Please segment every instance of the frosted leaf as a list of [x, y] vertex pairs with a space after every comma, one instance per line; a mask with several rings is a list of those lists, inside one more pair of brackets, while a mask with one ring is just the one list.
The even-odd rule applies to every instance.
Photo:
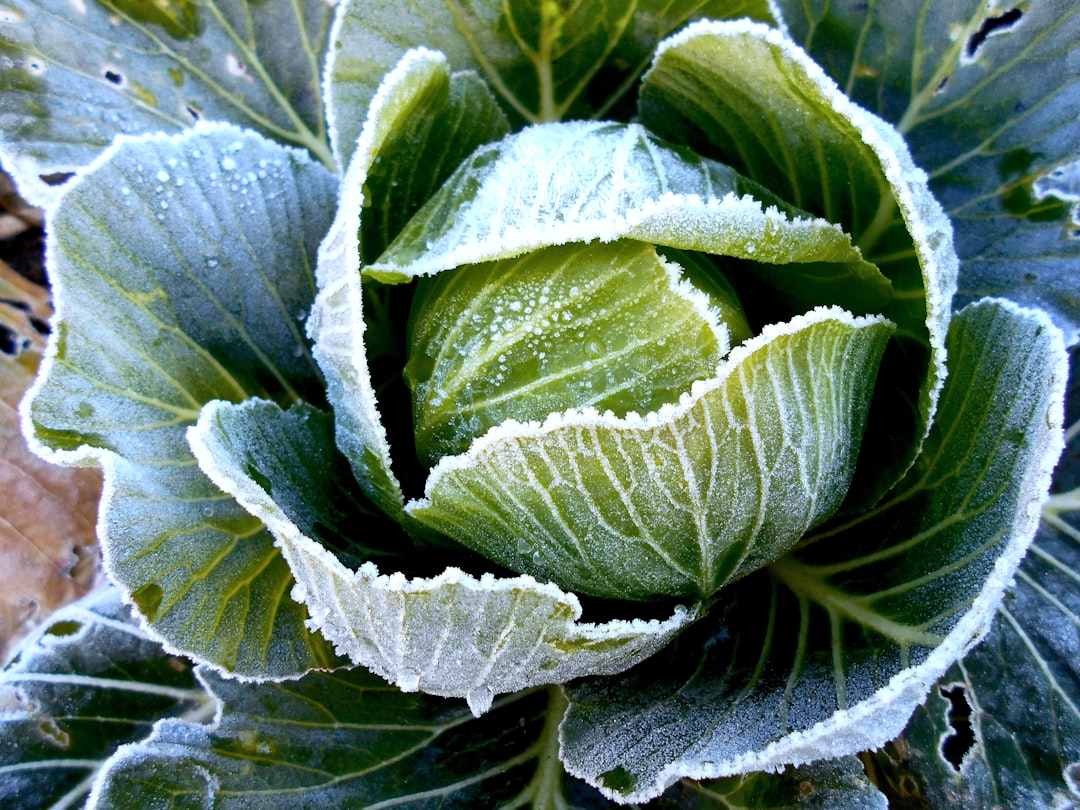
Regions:
[[[456, 92], [444, 56], [421, 48], [406, 54], [384, 81], [372, 101], [353, 158], [344, 177], [336, 217], [320, 247], [316, 272], [319, 290], [306, 327], [315, 344], [314, 355], [324, 374], [328, 398], [336, 413], [338, 445], [349, 460], [364, 490], [386, 514], [401, 516], [403, 497], [391, 466], [389, 442], [379, 414], [366, 353], [364, 299], [359, 270], [361, 262], [361, 229], [366, 227], [365, 206], [374, 198], [380, 209], [376, 227], [386, 226], [402, 212], [390, 209], [392, 175], [381, 174], [374, 166], [384, 157], [407, 166], [414, 150], [422, 151], [429, 137], [452, 142], [466, 151], [505, 131], [505, 120], [491, 112], [492, 101]], [[417, 120], [426, 123], [426, 136], [413, 138]], [[442, 178], [436, 174], [423, 180], [435, 184]]]
[[[47, 250], [57, 314], [39, 379], [22, 405], [23, 430], [32, 448], [50, 461], [76, 465], [100, 462], [106, 474], [98, 528], [106, 570], [135, 605], [155, 636], [195, 659], [253, 677], [286, 676], [333, 660], [327, 644], [304, 627], [305, 611], [285, 595], [291, 575], [267, 532], [197, 470], [183, 436], [206, 400], [259, 395], [291, 400], [318, 388], [318, 372], [294, 313], [313, 299], [314, 283], [310, 268], [336, 194], [336, 180], [306, 155], [226, 124], [201, 124], [181, 135], [121, 139], [67, 187], [50, 221]], [[235, 162], [235, 183], [224, 182], [219, 165], [225, 157]]]
[[639, 103], [642, 123], [658, 135], [719, 160], [788, 201], [843, 228], [862, 252], [890, 280], [895, 296], [879, 311], [898, 325], [893, 348], [887, 354], [866, 435], [866, 458], [855, 485], [857, 503], [872, 503], [901, 477], [916, 456], [931, 424], [945, 373], [944, 342], [958, 270], [950, 222], [929, 191], [926, 175], [915, 164], [901, 136], [892, 126], [852, 103], [832, 79], [781, 31], [747, 21], [722, 22], [702, 21], [663, 42], [643, 83]]
[[1045, 316], [999, 301], [986, 301], [958, 313], [949, 332], [950, 375], [942, 395], [940, 415], [916, 466], [880, 507], [807, 538], [803, 547], [761, 572], [721, 591], [709, 616], [678, 638], [663, 664], [654, 659], [620, 677], [590, 681], [570, 688], [571, 708], [561, 730], [565, 767], [619, 801], [646, 801], [683, 776], [698, 779], [777, 768], [876, 748], [898, 735], [933, 683], [983, 636], [1038, 526], [1040, 506], [1062, 446], [1062, 401], [1067, 368], [1061, 336]]
[[399, 282], [463, 265], [512, 257], [542, 247], [576, 242], [609, 241], [627, 238], [677, 248], [780, 264], [816, 262], [829, 263], [875, 291], [883, 303], [889, 297], [889, 282], [863, 258], [840, 227], [800, 211], [723, 165], [661, 143], [638, 125], [576, 122], [535, 126], [477, 150], [415, 216], [380, 258], [363, 268], [365, 275], [382, 281]]
[[466, 453], [441, 459], [429, 476], [424, 498], [405, 507], [414, 518], [509, 568], [552, 580], [573, 591], [614, 598], [647, 599], [658, 594], [707, 597], [726, 583], [774, 561], [840, 506], [849, 484], [878, 363], [892, 326], [880, 318], [858, 318], [836, 309], [814, 311], [785, 324], [774, 325], [732, 351], [716, 376], [697, 383], [678, 403], [643, 416], [618, 417], [589, 408], [553, 414], [542, 424], [506, 422], [472, 444]]
[[[206, 407], [188, 438], [203, 470], [272, 531], [298, 582], [293, 596], [305, 603], [311, 614], [311, 625], [328, 638], [339, 652], [404, 689], [466, 699], [477, 714], [490, 706], [492, 696], [542, 684], [559, 683], [585, 675], [619, 672], [657, 651], [697, 615], [697, 608], [678, 607], [667, 621], [615, 620], [602, 624], [580, 623], [582, 609], [576, 596], [527, 576], [499, 579], [489, 573], [476, 577], [452, 567], [433, 577], [408, 577], [400, 571], [411, 549], [402, 548], [384, 564], [396, 572], [385, 576], [372, 561], [353, 570], [298, 526], [334, 523], [329, 503], [322, 515], [306, 515], [292, 503], [318, 509], [310, 500], [289, 495], [298, 485], [332, 492], [335, 474], [332, 465], [313, 462], [299, 484], [280, 470], [293, 470], [300, 462], [288, 459], [324, 459], [333, 455], [327, 417], [303, 405], [286, 413], [270, 402], [250, 400], [237, 406], [222, 401]], [[342, 529], [355, 533], [363, 521], [352, 521]]]
[[89, 793], [92, 781], [118, 746], [144, 738], [150, 725], [165, 715], [184, 716], [194, 722], [211, 719], [217, 704], [197, 682], [190, 663], [169, 654], [139, 628], [116, 588], [105, 586], [56, 612], [18, 647], [17, 659], [0, 672], [0, 803], [9, 808], [76, 806]]
[[[649, 243], [621, 241], [609, 244], [574, 244], [541, 250], [509, 260], [466, 267], [419, 281], [409, 321], [409, 359], [403, 374], [413, 393], [413, 430], [420, 459], [430, 466], [441, 456], [465, 451], [471, 441], [509, 418], [524, 422], [572, 407], [590, 406], [624, 415], [630, 411], [644, 413], [676, 400], [697, 380], [712, 377], [730, 346], [725, 317], [707, 296], [683, 278], [680, 266], [663, 260]], [[739, 308], [731, 317], [747, 332], [745, 317]]]
[[226, 0], [210, 9], [191, 1], [145, 4], [139, 0], [118, 0], [114, 4], [84, 0], [7, 0], [0, 12], [0, 36], [5, 48], [0, 76], [0, 161], [16, 179], [23, 195], [38, 204], [52, 205], [62, 191], [41, 176], [81, 171], [118, 136], [181, 131], [202, 120], [230, 122], [257, 130], [269, 138], [305, 148], [329, 167], [333, 161], [326, 139], [319, 75], [334, 10], [326, 2], [311, 2], [298, 6], [289, 0], [262, 0], [254, 18], [245, 0]]
[[[341, 0], [338, 5], [325, 72], [324, 85], [331, 143], [341, 163], [349, 164], [360, 127], [368, 114], [379, 84], [411, 47], [438, 47], [455, 70], [474, 70], [498, 93], [500, 103], [516, 124], [539, 121], [622, 117], [622, 108], [630, 107], [639, 77], [658, 42], [693, 19], [750, 17], [770, 23], [779, 19], [774, 0], [702, 0], [689, 4], [658, 0], [622, 0], [614, 5], [608, 0], [580, 0], [572, 4], [505, 3], [487, 0], [465, 4], [443, 0], [415, 0], [407, 5]], [[539, 76], [546, 71], [551, 81], [544, 84]]]
[[212, 722], [190, 716], [160, 721], [142, 741], [119, 749], [96, 780], [88, 810], [140, 810], [158, 805], [163, 795], [181, 797], [187, 806], [208, 806], [223, 810], [258, 807], [323, 808], [433, 807], [538, 807], [564, 795], [575, 806], [574, 795], [588, 794], [594, 804], [597, 797], [581, 783], [568, 781], [557, 764], [557, 726], [566, 702], [558, 688], [530, 690], [500, 698], [482, 718], [473, 717], [465, 702], [401, 692], [361, 667], [311, 673], [297, 680], [279, 684], [241, 684], [200, 669], [199, 675], [220, 708]]

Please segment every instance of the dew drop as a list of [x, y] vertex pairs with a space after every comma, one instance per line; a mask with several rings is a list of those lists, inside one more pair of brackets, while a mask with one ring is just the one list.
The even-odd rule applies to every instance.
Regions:
[[597, 338], [590, 338], [585, 344], [584, 349], [586, 356], [595, 359], [602, 358], [606, 352], [606, 347], [603, 341]]

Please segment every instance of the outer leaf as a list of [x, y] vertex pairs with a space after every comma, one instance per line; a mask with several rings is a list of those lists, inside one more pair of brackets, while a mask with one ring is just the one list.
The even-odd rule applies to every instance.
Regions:
[[[890, 747], [895, 761], [878, 755], [886, 777], [897, 793], [904, 788], [925, 797], [931, 806], [986, 806], [1056, 808], [1080, 803], [1080, 586], [1080, 433], [1080, 381], [1073, 377], [1070, 395], [1071, 443], [1055, 477], [1057, 491], [1043, 507], [1043, 524], [986, 641], [953, 668], [939, 684], [939, 690], [962, 689], [974, 736], [966, 752], [956, 711], [937, 689], [925, 707], [918, 710], [897, 744]], [[955, 756], [965, 754], [958, 771]]]
[[856, 101], [895, 123], [904, 135], [917, 162], [929, 172], [933, 190], [953, 220], [961, 263], [959, 299], [965, 301], [987, 294], [1003, 295], [1050, 310], [1072, 344], [1080, 337], [1080, 308], [1076, 290], [1075, 268], [1080, 252], [1074, 203], [1076, 189], [1062, 188], [1060, 173], [1074, 176], [1080, 151], [1080, 47], [1080, 6], [1069, 0], [1014, 2], [974, 0], [911, 3], [861, 2], [854, 0], [782, 1], [793, 34]]
[[638, 125], [575, 122], [534, 127], [477, 150], [418, 212], [379, 259], [363, 268], [368, 277], [396, 283], [463, 265], [511, 257], [537, 248], [577, 241], [631, 239], [684, 249], [777, 263], [816, 263], [830, 265], [860, 291], [851, 296], [864, 304], [884, 306], [889, 298], [889, 282], [865, 260], [841, 228], [789, 205], [726, 166], [660, 142]]
[[556, 727], [566, 702], [559, 690], [520, 693], [500, 700], [489, 715], [475, 720], [463, 706], [423, 695], [408, 695], [387, 687], [381, 680], [360, 668], [311, 674], [294, 683], [242, 686], [205, 671], [199, 673], [224, 706], [213, 726], [168, 721], [158, 725], [149, 741], [120, 750], [95, 788], [90, 807], [123, 810], [150, 807], [167, 795], [176, 804], [203, 803], [218, 808], [277, 807], [300, 808], [345, 807], [559, 807], [575, 810], [607, 804], [581, 784], [566, 784], [555, 755]]
[[710, 618], [682, 636], [667, 663], [651, 661], [621, 678], [586, 683], [571, 690], [571, 710], [562, 728], [564, 759], [570, 772], [584, 776], [607, 793], [631, 799], [651, 797], [680, 776], [711, 777], [848, 754], [880, 745], [897, 734], [932, 683], [982, 635], [1036, 528], [1039, 507], [1060, 449], [1061, 407], [1066, 371], [1060, 335], [1046, 318], [1002, 302], [984, 302], [959, 313], [950, 332], [950, 370], [939, 417], [918, 465], [889, 499], [876, 510], [821, 536], [803, 551], [787, 557], [762, 574], [724, 591]]
[[896, 296], [883, 312], [900, 327], [886, 359], [864, 446], [863, 480], [858, 484], [858, 501], [872, 501], [895, 483], [913, 459], [931, 423], [944, 376], [944, 343], [957, 268], [948, 220], [927, 189], [925, 176], [916, 168], [899, 134], [884, 122], [852, 104], [814, 62], [779, 31], [743, 21], [731, 23], [698, 23], [664, 43], [642, 85], [641, 121], [658, 134], [727, 164], [796, 205], [841, 226], [892, 282]]
[[118, 745], [143, 738], [157, 719], [169, 716], [200, 722], [212, 717], [214, 704], [196, 681], [189, 663], [167, 654], [134, 624], [116, 589], [106, 588], [55, 613], [49, 623], [21, 645], [18, 659], [0, 674], [0, 800], [6, 806], [24, 809], [76, 807], [90, 791], [91, 782]]
[[406, 508], [417, 519], [510, 568], [552, 580], [571, 590], [611, 598], [646, 599], [661, 595], [708, 597], [726, 583], [771, 563], [838, 508], [849, 486], [877, 365], [891, 329], [882, 319], [856, 319], [840, 310], [817, 310], [788, 324], [774, 325], [732, 351], [717, 376], [695, 384], [690, 395], [649, 415], [622, 419], [590, 409], [553, 414], [544, 424], [507, 422], [473, 443], [467, 454], [443, 458], [430, 474], [423, 499]]
[[[452, 567], [435, 577], [407, 579], [401, 571], [415, 565], [390, 557], [386, 566], [396, 572], [385, 577], [371, 561], [353, 571], [304, 533], [298, 524], [327, 525], [355, 535], [357, 522], [336, 519], [328, 504], [295, 497], [298, 487], [334, 491], [332, 466], [324, 462], [334, 454], [328, 418], [304, 408], [283, 412], [270, 402], [251, 401], [237, 406], [222, 402], [208, 406], [190, 437], [205, 472], [273, 530], [299, 582], [293, 596], [309, 605], [314, 623], [342, 654], [367, 667], [404, 690], [466, 698], [475, 715], [488, 711], [494, 695], [587, 675], [621, 671], [663, 647], [696, 613], [679, 607], [668, 621], [614, 621], [600, 625], [580, 623], [581, 607], [576, 596], [526, 577], [500, 579], [485, 573], [479, 580]], [[307, 467], [308, 476], [290, 476], [303, 458], [325, 460]], [[379, 538], [371, 535], [356, 540], [374, 544]], [[302, 501], [309, 514], [289, 506]], [[396, 551], [404, 557], [410, 550], [399, 545]]]
[[772, 4], [764, 0], [589, 0], [570, 5], [531, 0], [463, 2], [459, 0], [416, 0], [407, 4], [363, 1], [341, 3], [335, 24], [326, 75], [331, 142], [344, 165], [350, 160], [360, 129], [381, 82], [411, 47], [436, 47], [445, 53], [454, 69], [473, 69], [484, 77], [517, 123], [578, 118], [607, 118], [623, 96], [633, 97], [630, 91], [647, 64], [658, 41], [693, 18], [752, 18], [773, 22]]
[[700, 783], [685, 781], [648, 806], [649, 810], [784, 810], [888, 810], [888, 800], [867, 777], [860, 761], [853, 756], [845, 759], [825, 761], [799, 767], [787, 767], [780, 773], [757, 773]]
[[300, 320], [313, 295], [313, 251], [326, 226], [335, 188], [332, 176], [304, 156], [228, 126], [198, 126], [192, 134], [124, 141], [110, 150], [67, 191], [51, 223], [48, 248], [58, 316], [42, 376], [26, 404], [24, 430], [41, 453], [66, 464], [98, 460], [106, 470], [106, 489], [101, 508], [101, 537], [107, 570], [168, 645], [204, 661], [253, 676], [286, 675], [331, 661], [325, 642], [304, 630], [304, 610], [286, 597], [292, 577], [264, 529], [202, 476], [187, 448], [184, 433], [205, 400], [274, 394], [288, 401], [319, 381], [302, 337]]
[[[344, 178], [334, 223], [319, 249], [318, 272], [319, 293], [307, 328], [316, 345], [314, 353], [326, 377], [327, 395], [335, 411], [338, 444], [368, 496], [387, 514], [401, 519], [403, 500], [399, 483], [391, 467], [389, 442], [378, 411], [365, 345], [365, 304], [360, 278], [362, 220], [365, 202], [374, 199], [378, 208], [373, 219], [374, 236], [365, 236], [363, 244], [370, 246], [396, 235], [396, 228], [414, 213], [408, 206], [427, 195], [419, 192], [436, 188], [454, 168], [453, 158], [441, 161], [438, 172], [418, 177], [415, 194], [401, 195], [392, 188], [399, 172], [412, 179], [416, 160], [429, 152], [463, 155], [488, 140], [502, 135], [507, 124], [488, 95], [477, 92], [456, 92], [444, 58], [429, 50], [410, 51], [385, 81], [374, 100], [355, 155]], [[400, 200], [406, 204], [402, 211], [391, 210], [383, 201]], [[379, 169], [383, 155], [390, 170]], [[474, 80], [463, 78], [458, 81], [472, 84]]]
[[146, 3], [139, 0], [5, 0], [0, 10], [0, 49], [5, 67], [0, 76], [0, 160], [17, 179], [21, 193], [39, 203], [55, 201], [57, 190], [43, 183], [39, 175], [79, 171], [118, 135], [180, 129], [202, 119], [233, 121], [256, 129], [277, 140], [302, 146], [330, 165], [318, 80], [333, 8], [322, 0], [179, 0], [167, 3]]

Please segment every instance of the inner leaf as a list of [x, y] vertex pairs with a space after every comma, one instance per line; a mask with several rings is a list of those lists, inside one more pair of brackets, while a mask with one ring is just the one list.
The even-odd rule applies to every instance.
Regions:
[[784, 265], [814, 265], [791, 287], [805, 300], [821, 303], [838, 287], [849, 289], [864, 311], [882, 311], [892, 296], [890, 281], [864, 259], [842, 228], [792, 206], [728, 166], [659, 140], [638, 125], [575, 122], [536, 126], [477, 149], [411, 219], [377, 261], [363, 267], [364, 277], [395, 284], [469, 264], [508, 258], [534, 249], [576, 241], [635, 239], [668, 247]]
[[783, 556], [806, 531], [835, 512], [849, 486], [878, 362], [893, 326], [879, 318], [858, 318], [836, 309], [814, 311], [787, 324], [775, 325], [733, 350], [716, 377], [695, 385], [690, 395], [647, 416], [621, 419], [586, 409], [553, 415], [541, 425], [506, 423], [472, 443], [466, 454], [443, 458], [429, 476], [425, 498], [405, 507], [414, 518], [508, 567], [555, 582], [576, 592], [621, 599], [650, 599], [658, 595], [709, 596], [721, 586]]
[[[417, 450], [426, 463], [466, 450], [471, 441], [507, 419], [539, 420], [572, 407], [592, 406], [623, 416], [632, 411], [647, 413], [675, 400], [697, 380], [713, 376], [729, 345], [728, 329], [717, 320], [725, 314], [710, 308], [710, 300], [681, 277], [679, 267], [660, 258], [651, 244], [627, 240], [608, 244], [573, 244], [541, 250], [518, 258], [469, 266], [421, 280], [414, 301], [409, 340], [411, 355], [404, 374], [413, 391]], [[737, 322], [746, 323], [736, 303], [727, 307]]]

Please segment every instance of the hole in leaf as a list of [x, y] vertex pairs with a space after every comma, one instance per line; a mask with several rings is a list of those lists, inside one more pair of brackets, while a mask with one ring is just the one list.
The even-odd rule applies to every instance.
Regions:
[[123, 75], [115, 71], [107, 69], [103, 73], [103, 77], [109, 82], [117, 86], [122, 86], [124, 83], [124, 79]]
[[53, 186], [57, 186], [61, 185], [74, 176], [74, 172], [59, 172], [45, 175], [39, 175], [39, 177], [46, 185]]
[[1019, 8], [1014, 8], [996, 17], [989, 17], [983, 22], [978, 31], [974, 33], [968, 41], [965, 51], [968, 59], [973, 58], [989, 36], [1004, 33], [1012, 29], [1023, 16], [1023, 11]]
[[0, 324], [0, 353], [6, 354], [10, 356], [17, 356], [25, 345], [24, 340], [18, 336], [15, 332], [4, 325]]
[[935, 90], [935, 94], [943, 92], [947, 85], [951, 77], [952, 76], [945, 76], [940, 82]]
[[939, 688], [941, 695], [949, 701], [950, 705], [947, 714], [947, 720], [954, 733], [945, 738], [941, 747], [942, 756], [959, 772], [965, 756], [975, 743], [974, 731], [971, 721], [971, 707], [966, 698], [964, 685], [957, 684], [951, 690], [944, 687]]
[[185, 107], [186, 112], [191, 116], [194, 121], [198, 121], [201, 116], [197, 109], [190, 105]]

